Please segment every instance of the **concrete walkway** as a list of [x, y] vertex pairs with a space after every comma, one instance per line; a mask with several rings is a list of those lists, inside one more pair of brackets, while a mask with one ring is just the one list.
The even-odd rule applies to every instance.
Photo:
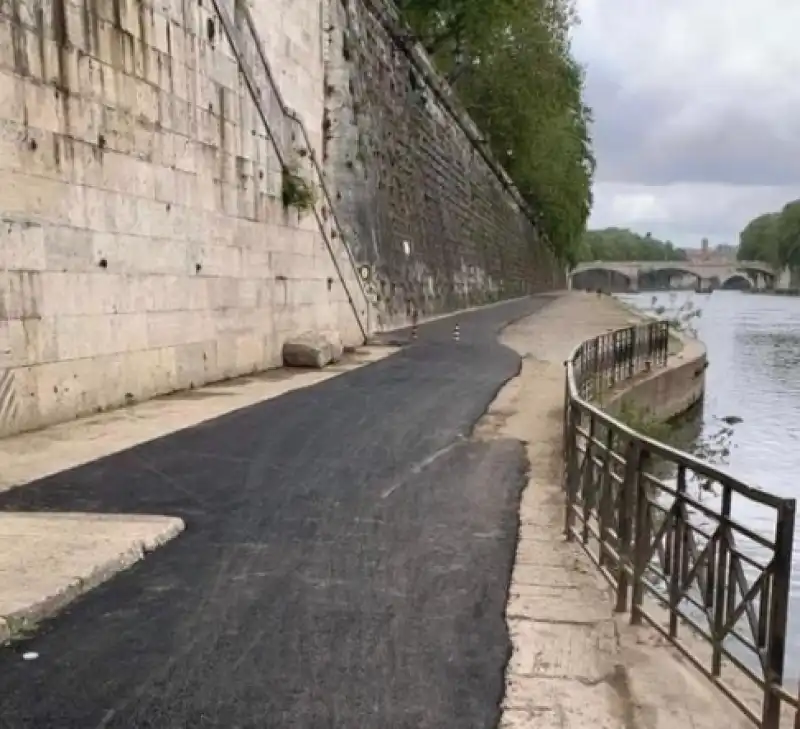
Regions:
[[674, 729], [681, 726], [699, 729], [729, 729], [751, 725], [670, 647], [647, 628], [633, 629], [627, 622], [628, 616], [614, 616], [608, 586], [578, 546], [563, 539], [564, 502], [561, 487], [561, 427], [563, 407], [564, 361], [576, 343], [609, 329], [634, 323], [631, 312], [607, 297], [574, 293], [557, 301], [535, 318], [526, 319], [506, 329], [500, 340], [523, 356], [522, 373], [504, 387], [476, 431], [480, 437], [514, 438], [525, 441], [531, 473], [521, 501], [519, 539], [506, 616], [514, 649], [507, 670], [507, 686], [501, 729]]

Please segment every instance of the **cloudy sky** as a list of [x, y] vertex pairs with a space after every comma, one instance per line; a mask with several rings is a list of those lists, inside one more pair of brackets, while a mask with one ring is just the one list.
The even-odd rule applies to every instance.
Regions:
[[574, 52], [587, 69], [587, 101], [594, 110], [595, 122], [593, 131], [598, 162], [592, 227], [623, 226], [696, 248], [704, 236], [714, 243], [737, 243], [739, 229], [756, 214], [780, 208], [787, 201], [800, 197], [800, 45], [797, 34], [800, 23], [800, 1], [788, 0], [576, 0], [582, 21], [574, 36]]

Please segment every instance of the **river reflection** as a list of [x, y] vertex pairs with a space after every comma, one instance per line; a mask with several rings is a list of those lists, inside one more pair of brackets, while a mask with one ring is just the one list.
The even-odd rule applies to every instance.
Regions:
[[[741, 479], [777, 494], [800, 499], [800, 305], [800, 298], [718, 291], [708, 296], [685, 292], [620, 295], [621, 299], [651, 312], [666, 308], [662, 316], [671, 317], [691, 299], [692, 305], [701, 310], [701, 316], [691, 322], [708, 351], [709, 367], [707, 371], [705, 404], [702, 416], [702, 431], [706, 436], [717, 432], [722, 418], [733, 416], [743, 420], [734, 426], [726, 469]], [[795, 541], [789, 635], [786, 653], [788, 679], [800, 676], [800, 536], [796, 532]], [[772, 512], [735, 498], [732, 515], [756, 531], [772, 535]]]

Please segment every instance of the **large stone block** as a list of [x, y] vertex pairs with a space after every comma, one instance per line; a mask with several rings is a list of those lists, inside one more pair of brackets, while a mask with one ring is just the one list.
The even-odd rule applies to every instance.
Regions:
[[340, 359], [342, 355], [342, 346], [338, 335], [327, 335], [315, 332], [307, 332], [288, 340], [283, 344], [283, 361], [286, 366], [322, 368], [327, 365]]

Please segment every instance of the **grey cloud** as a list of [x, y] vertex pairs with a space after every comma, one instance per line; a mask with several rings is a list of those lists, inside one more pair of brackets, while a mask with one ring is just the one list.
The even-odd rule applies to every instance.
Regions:
[[690, 186], [679, 184], [668, 187], [633, 185], [599, 184], [596, 189], [601, 202], [595, 212], [597, 216], [593, 223], [599, 228], [620, 223], [618, 216], [607, 203], [615, 198], [633, 193], [653, 195], [667, 211], [669, 219], [640, 216], [624, 224], [631, 224], [641, 232], [649, 231], [658, 238], [670, 240], [680, 245], [699, 245], [702, 238], [707, 237], [713, 243], [736, 243], [740, 231], [749, 220], [763, 212], [780, 209], [788, 200], [800, 198], [800, 185], [789, 187], [763, 187], [714, 185]]
[[[649, 232], [655, 237], [661, 240], [669, 240], [678, 245], [682, 246], [687, 245], [699, 247], [702, 239], [707, 238], [715, 245], [719, 243], [738, 243], [738, 231], [733, 227], [728, 227], [726, 218], [700, 214], [690, 216], [678, 217], [667, 222], [663, 220], [650, 220], [643, 218], [637, 220], [634, 228], [642, 234]], [[614, 225], [616, 221], [598, 221], [598, 227], [606, 227], [606, 225]]]
[[598, 163], [597, 179], [601, 181], [657, 185], [677, 183], [713, 183], [754, 186], [763, 185], [780, 186], [797, 185], [800, 181], [800, 116], [779, 119], [782, 125], [789, 123], [792, 129], [781, 138], [768, 122], [747, 111], [746, 104], [724, 110], [703, 109], [701, 101], [687, 110], [695, 115], [691, 129], [665, 137], [664, 132], [675, 115], [686, 111], [686, 101], [674, 95], [670, 97], [648, 93], [628, 94], [613, 80], [590, 68], [587, 80], [587, 101], [594, 111], [593, 133]]

